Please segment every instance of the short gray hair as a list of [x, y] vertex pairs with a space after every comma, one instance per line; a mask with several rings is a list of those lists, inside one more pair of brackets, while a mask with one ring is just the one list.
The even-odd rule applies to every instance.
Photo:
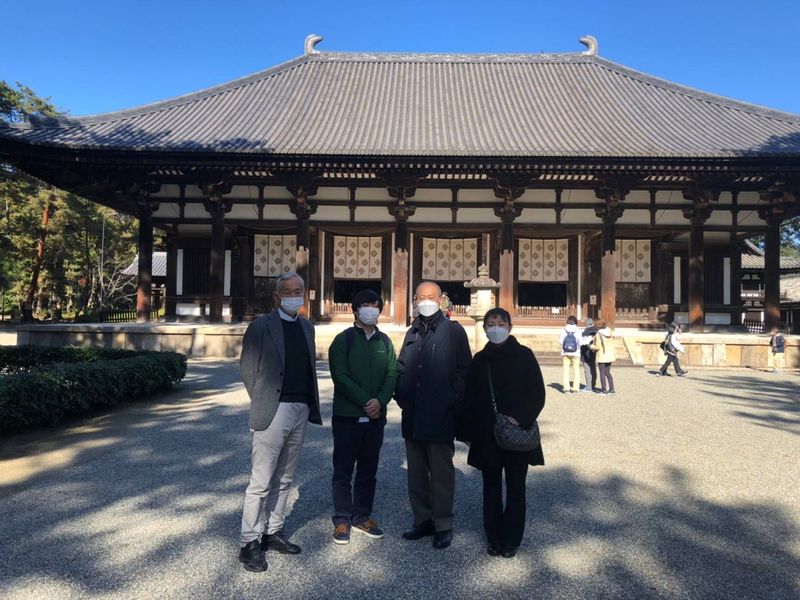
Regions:
[[287, 281], [291, 279], [299, 279], [302, 289], [305, 290], [305, 283], [302, 277], [295, 272], [289, 271], [283, 273], [277, 278], [275, 288], [276, 292], [281, 290], [283, 282]]

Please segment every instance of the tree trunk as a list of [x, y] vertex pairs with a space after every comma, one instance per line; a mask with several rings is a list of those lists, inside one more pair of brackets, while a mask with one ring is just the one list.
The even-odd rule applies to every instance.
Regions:
[[26, 300], [23, 309], [23, 320], [29, 322], [32, 320], [33, 306], [37, 291], [39, 282], [39, 277], [44, 255], [44, 248], [50, 215], [50, 207], [51, 195], [47, 194], [43, 211], [36, 256], [32, 270], [31, 279]]

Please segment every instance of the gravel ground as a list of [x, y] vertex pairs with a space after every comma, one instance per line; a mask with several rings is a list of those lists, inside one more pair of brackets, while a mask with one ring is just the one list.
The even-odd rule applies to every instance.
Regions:
[[[233, 361], [193, 360], [186, 380], [172, 394], [60, 429], [15, 436], [0, 443], [0, 597], [7, 598], [419, 598], [800, 598], [800, 377], [745, 371], [693, 371], [687, 379], [659, 379], [641, 369], [619, 369], [616, 397], [561, 395], [556, 384], [548, 388], [548, 402], [540, 421], [547, 467], [532, 469], [528, 478], [528, 525], [522, 549], [514, 560], [486, 556], [481, 527], [480, 474], [467, 466], [464, 445], [457, 445], [456, 533], [451, 549], [432, 550], [429, 539], [406, 543], [399, 535], [411, 520], [406, 492], [404, 455], [397, 408], [392, 404], [381, 463], [375, 514], [388, 532], [383, 541], [354, 536], [349, 546], [334, 546], [330, 518], [330, 378], [321, 368], [325, 427], [311, 426], [301, 461], [286, 528], [304, 551], [298, 558], [270, 554], [267, 574], [245, 573], [236, 560], [240, 508], [249, 466], [246, 399]], [[545, 366], [546, 380], [560, 381], [560, 369]]]

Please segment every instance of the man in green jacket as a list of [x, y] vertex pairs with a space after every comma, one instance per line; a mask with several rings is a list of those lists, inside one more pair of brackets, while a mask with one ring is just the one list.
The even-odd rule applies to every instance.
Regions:
[[[376, 483], [376, 475], [386, 419], [386, 407], [392, 396], [397, 376], [395, 351], [388, 337], [377, 329], [376, 324], [383, 307], [383, 299], [373, 290], [362, 290], [353, 297], [352, 306], [355, 319], [354, 326], [337, 335], [329, 349], [330, 370], [334, 385], [332, 429], [334, 442], [332, 487], [334, 508], [334, 543], [347, 545], [352, 529], [374, 539], [382, 538], [384, 533], [371, 517]], [[354, 483], [352, 475], [355, 467], [356, 473]]]

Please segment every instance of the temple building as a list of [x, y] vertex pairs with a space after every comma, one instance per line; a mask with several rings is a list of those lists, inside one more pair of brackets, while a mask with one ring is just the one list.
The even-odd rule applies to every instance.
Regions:
[[438, 282], [453, 301], [455, 316], [464, 315], [471, 296], [464, 285], [483, 263], [500, 285], [496, 301], [523, 325], [561, 324], [567, 315], [600, 316], [616, 326], [648, 327], [677, 319], [697, 331], [743, 324], [741, 239], [764, 234], [763, 308], [768, 326], [780, 321], [779, 228], [800, 206], [800, 116], [727, 99], [653, 77], [599, 57], [595, 38], [582, 38], [586, 51], [560, 54], [433, 54], [324, 52], [317, 49], [320, 36], [309, 36], [302, 56], [247, 77], [187, 95], [123, 111], [81, 118], [34, 119], [24, 124], [0, 127], [0, 158], [45, 181], [140, 219], [138, 308], [143, 318], [150, 313], [153, 226], [167, 231], [166, 308], [168, 319], [247, 320], [269, 309], [276, 276], [290, 269], [307, 278], [307, 313], [315, 322], [349, 318], [352, 291], [372, 287], [388, 301], [382, 318], [404, 326], [410, 318], [413, 289], [423, 278]]

